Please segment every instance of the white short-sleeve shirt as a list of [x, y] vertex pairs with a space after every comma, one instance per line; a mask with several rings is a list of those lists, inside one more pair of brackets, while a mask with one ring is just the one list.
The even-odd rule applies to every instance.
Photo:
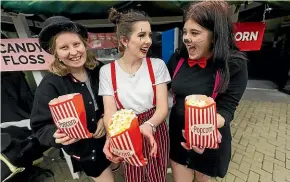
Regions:
[[[117, 61], [115, 61], [116, 75], [117, 90], [118, 98], [123, 106], [123, 107], [127, 109], [131, 109], [137, 114], [144, 112], [154, 107], [153, 104], [153, 100], [154, 94], [150, 77], [147, 64], [146, 58], [144, 58], [140, 67], [134, 76], [131, 75], [124, 71], [119, 65]], [[111, 75], [111, 71], [110, 64], [106, 64], [101, 68], [100, 72], [99, 95], [102, 96], [114, 96]], [[156, 58], [150, 58], [152, 65], [155, 78], [155, 84], [167, 83], [171, 81], [171, 79], [168, 70], [164, 61], [160, 59]]]

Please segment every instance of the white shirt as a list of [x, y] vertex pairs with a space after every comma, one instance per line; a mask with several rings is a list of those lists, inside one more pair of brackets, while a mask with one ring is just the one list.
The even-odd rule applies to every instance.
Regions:
[[[119, 99], [124, 108], [133, 110], [137, 114], [144, 112], [154, 107], [153, 104], [153, 100], [154, 94], [146, 60], [146, 58], [144, 58], [140, 67], [133, 77], [128, 73], [123, 70], [119, 65], [117, 61], [115, 61], [116, 75], [116, 79], [118, 99]], [[111, 71], [110, 64], [105, 64], [100, 70], [99, 96], [114, 96], [113, 85], [112, 87]], [[160, 59], [156, 58], [150, 58], [152, 63], [153, 70], [155, 78], [155, 84], [167, 83], [171, 81], [171, 79], [168, 70], [164, 61]], [[117, 103], [117, 107], [119, 107]]]

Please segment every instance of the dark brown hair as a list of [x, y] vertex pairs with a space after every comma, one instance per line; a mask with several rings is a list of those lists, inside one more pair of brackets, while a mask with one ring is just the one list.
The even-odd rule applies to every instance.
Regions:
[[[49, 67], [48, 71], [59, 76], [64, 76], [71, 72], [69, 72], [69, 70], [66, 65], [61, 62], [58, 58], [56, 52], [56, 40], [59, 35], [64, 32], [61, 32], [59, 33], [53, 37], [51, 39], [49, 43], [50, 52], [53, 56], [54, 54], [54, 59], [52, 63], [49, 66]], [[89, 50], [88, 49], [87, 41], [82, 37], [78, 34], [77, 34], [87, 49], [87, 56], [86, 61], [84, 65], [87, 68], [91, 70], [92, 70], [100, 63], [96, 60], [96, 56]]]
[[[228, 62], [231, 56], [242, 58], [240, 59], [246, 59], [245, 55], [241, 52], [240, 52], [235, 43], [233, 32], [233, 27], [232, 22], [230, 17], [230, 13], [228, 3], [223, 1], [204, 1], [198, 2], [191, 3], [185, 11], [184, 16], [184, 23], [188, 20], [193, 20], [203, 27], [212, 32], [213, 36], [213, 40], [212, 49], [213, 56], [212, 58], [214, 62], [215, 71], [219, 71], [221, 75], [220, 83], [217, 89], [218, 92], [222, 92], [226, 90], [228, 86], [230, 76]], [[181, 56], [187, 59], [188, 55], [187, 50], [184, 45], [182, 45], [180, 51]]]
[[116, 35], [118, 39], [119, 45], [122, 52], [124, 49], [124, 44], [123, 46], [120, 42], [120, 37], [123, 36], [127, 38], [128, 38], [131, 36], [133, 29], [132, 31], [132, 26], [136, 23], [141, 21], [145, 21], [150, 22], [150, 18], [144, 13], [146, 12], [142, 12], [134, 10], [130, 10], [127, 12], [122, 13], [118, 12], [115, 8], [111, 8], [109, 11], [109, 20], [116, 25]]

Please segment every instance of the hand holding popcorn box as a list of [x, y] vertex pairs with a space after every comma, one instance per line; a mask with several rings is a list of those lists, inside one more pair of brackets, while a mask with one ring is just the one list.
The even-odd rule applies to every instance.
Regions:
[[78, 93], [74, 93], [76, 94], [70, 94], [64, 95], [54, 99], [49, 102], [49, 107], [55, 124], [60, 131], [67, 134], [70, 138], [83, 139], [92, 137], [92, 133], [89, 132], [87, 128], [86, 117], [86, 113], [82, 95]]
[[143, 147], [142, 138], [139, 126], [138, 118], [132, 110], [123, 109], [118, 111], [112, 116], [111, 123], [108, 130], [109, 134], [111, 138], [110, 145], [110, 150], [113, 154], [122, 158], [127, 162], [132, 165], [137, 166], [143, 166], [147, 164], [147, 162], [143, 155]]
[[195, 146], [203, 148], [208, 148], [213, 149], [218, 148], [218, 140], [217, 121], [216, 104], [214, 100], [210, 97], [203, 95], [190, 95], [185, 98], [185, 134], [187, 146], [192, 150], [192, 146]]

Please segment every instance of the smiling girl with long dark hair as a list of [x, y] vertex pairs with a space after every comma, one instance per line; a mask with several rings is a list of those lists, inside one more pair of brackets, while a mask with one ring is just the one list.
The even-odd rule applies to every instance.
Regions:
[[[170, 146], [170, 156], [174, 179], [175, 182], [191, 182], [194, 178], [196, 182], [205, 181], [210, 181], [210, 177], [225, 177], [231, 157], [231, 140], [230, 123], [233, 119], [236, 108], [245, 90], [247, 82], [247, 66], [246, 62], [247, 58], [239, 50], [236, 46], [234, 40], [232, 23], [229, 14], [227, 2], [211, 1], [206, 1], [191, 4], [185, 12], [184, 18], [183, 37], [183, 44], [180, 50], [176, 51], [168, 63], [168, 68], [172, 78], [171, 87], [175, 95], [176, 102], [171, 111], [169, 124]], [[200, 94], [215, 97], [217, 109], [217, 123], [218, 127], [220, 144], [218, 149], [206, 149], [195, 147], [191, 151], [187, 147], [182, 132], [184, 129], [184, 106], [185, 96], [193, 94]]]

